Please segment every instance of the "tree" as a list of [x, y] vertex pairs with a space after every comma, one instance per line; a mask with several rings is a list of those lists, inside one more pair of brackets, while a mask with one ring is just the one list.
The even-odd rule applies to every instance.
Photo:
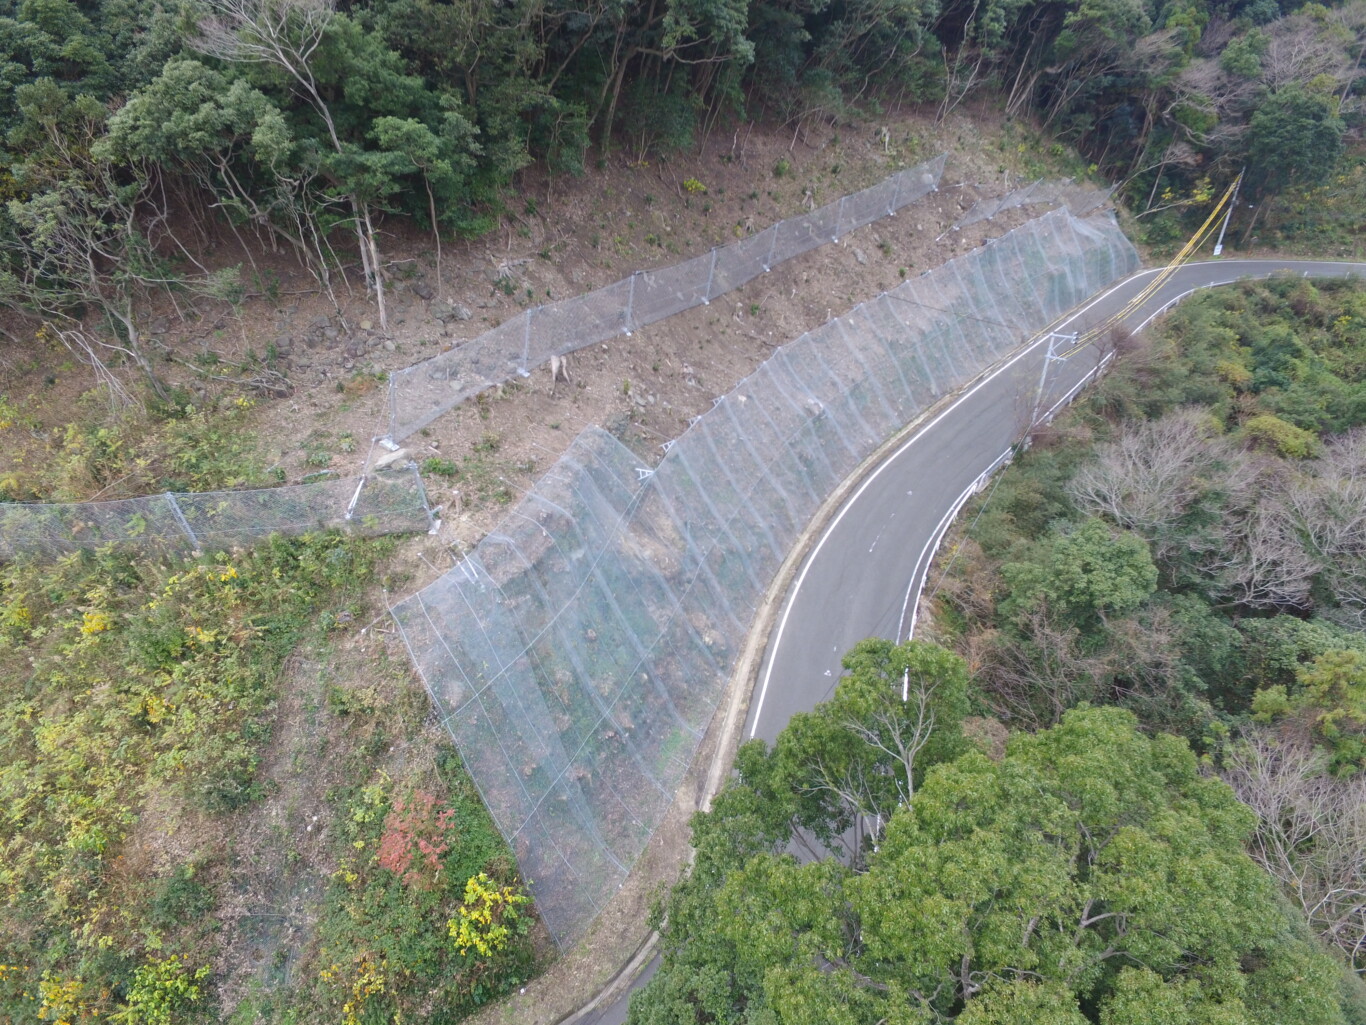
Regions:
[[[782, 778], [793, 791], [808, 798], [803, 821], [824, 843], [847, 843], [852, 861], [862, 856], [861, 839], [870, 832], [874, 838], [896, 809], [910, 802], [926, 766], [953, 756], [962, 748], [961, 721], [967, 713], [967, 671], [963, 659], [935, 645], [911, 640], [899, 646], [885, 640], [871, 639], [860, 642], [842, 660], [846, 673], [840, 680], [832, 699], [810, 712], [795, 715], [772, 751]], [[842, 835], [852, 826], [855, 832], [851, 842]]]
[[[298, 194], [294, 138], [281, 110], [258, 89], [241, 79], [233, 79], [195, 60], [169, 60], [158, 77], [134, 94], [110, 117], [106, 135], [96, 143], [96, 152], [117, 165], [155, 164], [165, 178], [181, 178], [208, 196], [210, 208], [220, 210], [233, 233], [244, 222], [275, 250], [282, 239], [293, 247], [326, 288], [329, 283], [326, 254], [315, 248], [297, 223], [298, 205], [305, 198]], [[243, 251], [251, 258], [251, 246], [238, 235]], [[197, 204], [184, 202], [191, 217]]]
[[1358, 429], [1329, 442], [1321, 459], [1291, 487], [1286, 488], [1281, 499], [1284, 511], [1317, 567], [1319, 576], [1338, 607], [1337, 612], [1343, 621], [1356, 626], [1366, 625], [1366, 430]]
[[1366, 973], [1366, 775], [1359, 773], [1343, 779], [1330, 773], [1328, 754], [1289, 732], [1253, 728], [1223, 752], [1221, 776], [1256, 814], [1259, 821], [1249, 850], [1325, 941], [1335, 944], [1349, 959], [1358, 973]]
[[1331, 755], [1330, 768], [1339, 774], [1348, 775], [1366, 769], [1366, 655], [1358, 650], [1330, 649], [1318, 653], [1310, 663], [1302, 663], [1295, 668], [1295, 683], [1291, 687], [1275, 684], [1257, 691], [1252, 706], [1258, 721], [1269, 722], [1289, 719], [1311, 733]]
[[[210, 0], [208, 15], [199, 22], [199, 35], [189, 42], [202, 53], [230, 62], [262, 65], [276, 70], [291, 80], [295, 93], [309, 105], [325, 127], [327, 139], [337, 158], [330, 162], [334, 176], [344, 176], [346, 170], [354, 170], [354, 160], [348, 168], [348, 148], [343, 142], [332, 107], [315, 72], [315, 61], [336, 15], [334, 0]], [[386, 190], [376, 187], [373, 178], [358, 174], [354, 180], [341, 182], [351, 212], [364, 279], [375, 296], [382, 329], [387, 331], [387, 316], [380, 256], [372, 219], [372, 201]]]
[[416, 118], [380, 117], [374, 123], [375, 139], [382, 149], [392, 154], [401, 154], [407, 166], [400, 165], [399, 173], [405, 173], [410, 169], [421, 173], [428, 200], [428, 216], [436, 251], [435, 275], [438, 293], [442, 288], [440, 224], [436, 197], [439, 192], [446, 201], [457, 200], [457, 187], [461, 179], [475, 170], [474, 156], [481, 151], [473, 140], [478, 130], [456, 110], [448, 110], [445, 117], [444, 140]]
[[1084, 631], [1095, 630], [1105, 616], [1133, 611], [1155, 591], [1158, 574], [1145, 541], [1129, 531], [1114, 531], [1100, 519], [1088, 518], [1078, 523], [1058, 525], [1048, 536], [1029, 549], [1019, 561], [1004, 563], [1001, 574], [1011, 594], [1001, 605], [1002, 614], [1010, 618], [1022, 617], [1043, 603], [1055, 617]]
[[[1050, 731], [1012, 737], [1000, 762], [973, 751], [931, 768], [909, 804], [897, 809], [864, 869], [739, 846], [722, 862], [710, 845], [704, 876], [683, 883], [669, 900], [662, 969], [631, 1004], [634, 1023], [909, 1023], [1117, 1025], [1151, 1021], [1342, 1024], [1338, 965], [1299, 933], [1266, 876], [1242, 848], [1256, 820], [1224, 783], [1202, 775], [1186, 743], [1171, 737], [1145, 738], [1131, 715], [1118, 709], [1078, 708]], [[698, 822], [699, 833], [718, 835], [708, 819], [734, 809], [724, 804]]]
[[1345, 125], [1337, 114], [1336, 105], [1331, 97], [1311, 92], [1300, 86], [1292, 86], [1271, 94], [1251, 115], [1245, 145], [1249, 182], [1261, 195], [1280, 193], [1292, 185], [1303, 186], [1318, 184], [1327, 179], [1344, 148]]
[[1082, 701], [1097, 701], [1113, 670], [1111, 659], [1084, 642], [1079, 629], [1074, 625], [1056, 622], [1046, 607], [1036, 606], [1014, 624], [1017, 629], [989, 630], [983, 640], [977, 683], [991, 712], [1012, 725], [1034, 728], [1056, 725], [1067, 710]]
[[1150, 543], [1154, 561], [1165, 570], [1166, 581], [1180, 581], [1186, 574], [1185, 568], [1214, 546], [1218, 532], [1213, 530], [1225, 513], [1246, 501], [1256, 476], [1254, 467], [1244, 454], [1216, 433], [1217, 425], [1208, 414], [1198, 409], [1182, 409], [1154, 421], [1124, 424], [1116, 440], [1098, 447], [1095, 459], [1083, 465], [1065, 488], [1077, 507], [1142, 536]]
[[154, 393], [163, 394], [139, 330], [138, 306], [152, 292], [180, 283], [157, 253], [157, 241], [167, 238], [167, 212], [156, 196], [150, 167], [140, 163], [117, 169], [99, 158], [96, 145], [106, 114], [103, 105], [87, 94], [74, 97], [52, 79], [43, 78], [18, 89], [16, 100], [26, 120], [15, 134], [28, 148], [28, 159], [14, 166], [15, 197], [7, 202], [6, 266], [0, 264], [0, 303], [38, 321], [40, 331], [61, 341], [73, 354], [92, 367], [116, 403], [134, 399], [109, 367], [116, 362], [128, 362], [141, 370]]

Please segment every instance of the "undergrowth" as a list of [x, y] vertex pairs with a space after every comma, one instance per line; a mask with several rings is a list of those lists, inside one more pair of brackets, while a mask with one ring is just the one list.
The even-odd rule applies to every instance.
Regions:
[[[338, 866], [331, 877], [313, 984], [317, 1004], [328, 1010], [319, 1021], [368, 1022], [453, 1020], [531, 977], [535, 961], [528, 934], [532, 915], [517, 910], [525, 898], [510, 851], [492, 828], [486, 810], [452, 747], [443, 747], [429, 772], [397, 782], [383, 773], [339, 796]], [[511, 895], [513, 904], [485, 901], [471, 900], [471, 892], [486, 892], [481, 880], [496, 893]], [[461, 948], [461, 924], [476, 941]]]
[[[290, 539], [273, 538], [252, 549], [188, 559], [138, 556], [105, 550], [70, 555], [53, 564], [21, 562], [0, 567], [0, 675], [9, 682], [0, 698], [0, 893], [5, 909], [0, 927], [0, 957], [8, 967], [0, 984], [0, 1011], [14, 1021], [35, 1020], [64, 1000], [86, 1017], [126, 1005], [139, 986], [167, 975], [193, 980], [203, 966], [212, 896], [196, 882], [192, 863], [157, 881], [138, 878], [123, 866], [125, 848], [149, 806], [175, 818], [220, 816], [260, 798], [269, 784], [256, 773], [282, 662], [311, 626], [317, 604], [354, 602], [388, 543], [316, 535]], [[187, 1005], [198, 997], [172, 980]], [[181, 969], [165, 968], [172, 955]]]
[[164, 404], [147, 413], [134, 406], [115, 413], [99, 408], [93, 393], [80, 400], [74, 410], [52, 410], [62, 417], [61, 427], [49, 427], [29, 408], [37, 398], [25, 402], [0, 395], [0, 441], [4, 442], [4, 455], [0, 457], [0, 501], [76, 501], [130, 497], [156, 493], [220, 490], [272, 484], [259, 457], [259, 440], [248, 428], [253, 401], [243, 398], [220, 405]]
[[[334, 674], [342, 635], [376, 613], [367, 595], [394, 541], [310, 535], [266, 540], [254, 548], [185, 558], [95, 550], [48, 563], [21, 561], [0, 568], [0, 785], [0, 1021], [243, 1022], [360, 1022], [455, 1018], [526, 979], [534, 968], [530, 913], [511, 857], [453, 750], [422, 729], [425, 699], [373, 649], [345, 680]], [[308, 743], [323, 742], [343, 784], [326, 793], [332, 853], [327, 864], [303, 866], [287, 858], [268, 871], [324, 875], [325, 891], [303, 948], [285, 952], [291, 971], [256, 985], [236, 1007], [221, 1004], [216, 973], [225, 963], [220, 902], [233, 891], [233, 859], [272, 864], [273, 851], [251, 847], [250, 817], [265, 812], [282, 782], [264, 769], [287, 659], [302, 649], [332, 665], [314, 712]], [[384, 771], [396, 742], [414, 762]], [[494, 899], [471, 902], [471, 886]]]

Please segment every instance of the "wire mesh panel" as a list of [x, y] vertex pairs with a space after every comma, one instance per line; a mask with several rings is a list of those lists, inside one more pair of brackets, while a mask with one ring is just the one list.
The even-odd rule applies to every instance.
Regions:
[[294, 535], [321, 529], [337, 528], [364, 535], [424, 531], [431, 527], [431, 516], [416, 469], [379, 472], [362, 478], [343, 478], [268, 489], [159, 495], [105, 502], [58, 504], [0, 503], [0, 558], [11, 558], [27, 552], [50, 556], [110, 544], [150, 547], [211, 549], [243, 545], [273, 534]]
[[547, 926], [561, 945], [577, 938], [625, 878], [671, 801], [716, 708], [760, 602], [782, 561], [827, 495], [893, 432], [940, 396], [956, 389], [1069, 308], [1137, 265], [1137, 255], [1111, 219], [1078, 224], [1060, 209], [862, 306], [784, 346], [693, 424], [652, 469], [600, 428], [590, 428], [464, 563], [393, 609], [417, 668], [494, 816], [515, 850]]
[[635, 324], [645, 325], [654, 323], [708, 301], [713, 258], [711, 252], [676, 265], [637, 273], [632, 315]]
[[582, 296], [530, 309], [476, 339], [390, 375], [391, 439], [402, 439], [482, 390], [527, 372], [549, 359], [659, 321], [736, 289], [774, 266], [887, 215], [937, 189], [947, 155], [900, 172], [870, 188], [772, 226], [762, 232], [677, 265], [646, 271]]
[[711, 272], [712, 285], [708, 297], [710, 301], [749, 282], [770, 268], [776, 249], [779, 226], [771, 226], [761, 232], [747, 237], [731, 245], [715, 250], [716, 260]]

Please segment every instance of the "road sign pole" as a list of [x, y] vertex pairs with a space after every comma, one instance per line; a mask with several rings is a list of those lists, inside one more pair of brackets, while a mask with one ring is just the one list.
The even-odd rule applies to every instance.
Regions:
[[1235, 180], [1234, 187], [1230, 202], [1213, 251], [1214, 256], [1219, 256], [1222, 251], [1225, 233], [1231, 218], [1231, 214], [1236, 204], [1239, 186], [1244, 172], [1240, 171], [1239, 177]]
[[1052, 331], [1047, 337], [1048, 347], [1043, 362], [1040, 379], [1030, 423], [1031, 428], [1038, 424], [1041, 410], [1044, 402], [1047, 375], [1050, 364], [1055, 361], [1064, 362], [1065, 358], [1055, 354], [1055, 347], [1060, 340], [1072, 344], [1076, 342], [1078, 335], [1062, 335]]

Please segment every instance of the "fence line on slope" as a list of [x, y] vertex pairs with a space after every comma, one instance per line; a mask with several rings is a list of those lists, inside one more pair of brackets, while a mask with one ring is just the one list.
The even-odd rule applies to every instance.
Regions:
[[1074, 305], [1137, 268], [1137, 254], [1111, 219], [1080, 220], [1063, 209], [1051, 212], [788, 343], [693, 423], [652, 467], [603, 430], [590, 427], [474, 551], [451, 571], [392, 609], [412, 659], [495, 820], [513, 847], [545, 923], [560, 944], [572, 943], [615, 892], [673, 800], [742, 648], [755, 610], [784, 558], [825, 497], [884, 440], [941, 396], [952, 393]]
[[783, 220], [756, 234], [673, 266], [635, 272], [629, 277], [580, 296], [531, 308], [477, 337], [443, 353], [390, 375], [390, 439], [399, 441], [482, 390], [529, 372], [550, 360], [656, 322], [693, 307], [706, 304], [789, 259], [835, 240], [844, 234], [886, 216], [936, 190], [947, 158], [945, 154], [900, 172], [871, 187], [804, 214]]
[[77, 550], [111, 544], [154, 548], [203, 550], [244, 545], [274, 533], [291, 534], [334, 528], [365, 535], [429, 530], [433, 519], [416, 466], [409, 468], [265, 489], [161, 494], [120, 500], [80, 503], [0, 503], [0, 559], [31, 553], [53, 558]]

